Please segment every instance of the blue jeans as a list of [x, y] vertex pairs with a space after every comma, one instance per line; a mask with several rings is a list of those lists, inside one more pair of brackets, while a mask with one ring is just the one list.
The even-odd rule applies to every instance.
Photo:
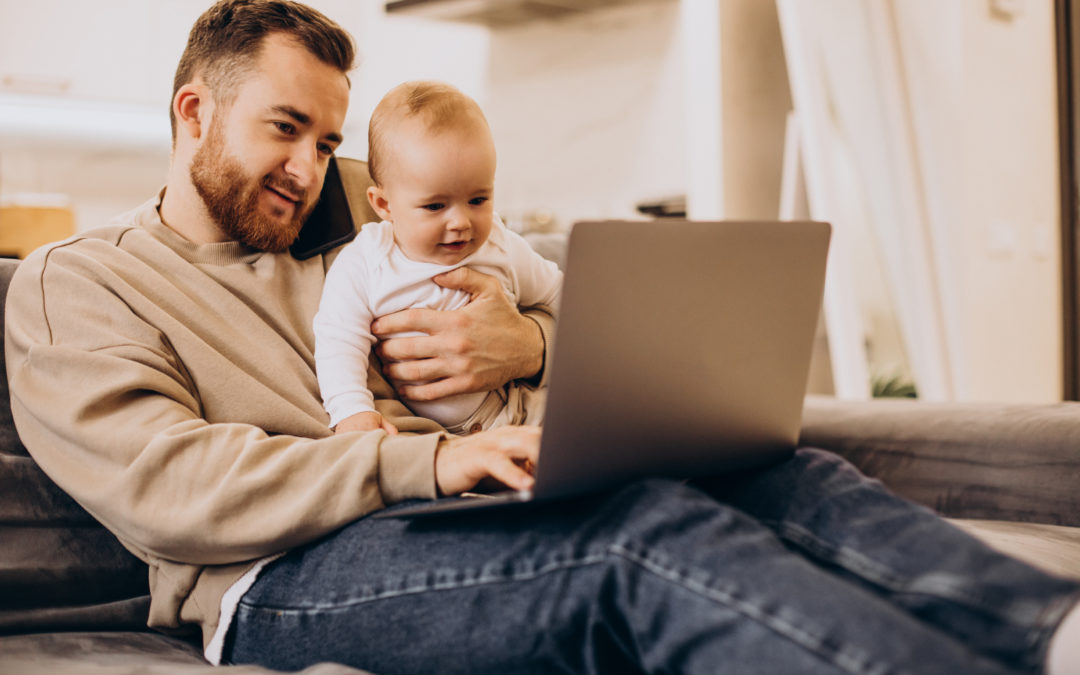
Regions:
[[804, 449], [780, 465], [693, 485], [658, 479], [634, 483], [612, 493], [572, 501], [425, 520], [362, 519], [269, 565], [240, 603], [225, 658], [289, 671], [324, 661], [337, 661], [379, 673], [770, 673], [967, 673], [1038, 672], [1051, 633], [1078, 597], [1078, 586], [996, 553], [923, 508], [897, 498], [839, 458], [823, 451]]

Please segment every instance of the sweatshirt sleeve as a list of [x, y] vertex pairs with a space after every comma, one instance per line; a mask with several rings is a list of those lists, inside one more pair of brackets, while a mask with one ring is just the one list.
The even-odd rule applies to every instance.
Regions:
[[[309, 415], [312, 435], [267, 432], [251, 423], [206, 422], [194, 375], [176, 356], [169, 339], [184, 326], [157, 326], [144, 318], [144, 311], [98, 278], [106, 273], [94, 267], [51, 264], [42, 251], [21, 264], [10, 287], [6, 312], [6, 356], [13, 414], [20, 437], [41, 468], [79, 503], [135, 551], [149, 557], [201, 565], [238, 562], [277, 553], [318, 538], [371, 511], [405, 498], [435, 496], [434, 457], [440, 434], [386, 436], [382, 431], [332, 436]], [[439, 427], [405, 415], [404, 406], [388, 400], [383, 410], [403, 431], [432, 432]]]
[[522, 314], [536, 323], [540, 329], [543, 342], [543, 362], [540, 372], [525, 381], [531, 386], [538, 387], [544, 387], [548, 385], [549, 368], [547, 366], [551, 361], [553, 352], [556, 321], [552, 309], [543, 307], [533, 307], [523, 311]]

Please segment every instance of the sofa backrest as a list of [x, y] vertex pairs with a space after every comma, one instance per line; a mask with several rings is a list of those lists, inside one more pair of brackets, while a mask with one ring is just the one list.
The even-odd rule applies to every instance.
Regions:
[[[6, 372], [6, 363], [0, 357], [0, 456], [16, 455], [27, 456], [26, 451], [19, 440], [13, 424], [10, 410]], [[19, 261], [13, 258], [0, 258], [0, 338], [4, 335], [4, 330], [6, 294], [13, 275], [18, 267]], [[3, 343], [0, 339], [0, 356], [3, 357]]]

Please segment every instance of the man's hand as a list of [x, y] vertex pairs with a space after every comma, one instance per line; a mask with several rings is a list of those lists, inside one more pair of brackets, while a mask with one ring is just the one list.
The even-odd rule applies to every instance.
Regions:
[[[384, 363], [383, 372], [402, 398], [419, 401], [439, 399], [450, 395], [493, 390], [512, 380], [530, 377], [538, 373], [543, 365], [544, 343], [539, 326], [532, 320], [521, 315], [503, 292], [497, 278], [465, 268], [460, 268], [434, 278], [441, 286], [468, 291], [473, 297], [467, 306], [453, 311], [409, 309], [376, 319], [372, 325], [372, 333], [381, 340], [375, 349]], [[426, 336], [382, 339], [389, 335], [405, 332], [423, 332]]]
[[535, 465], [539, 454], [540, 428], [533, 426], [507, 426], [441, 441], [436, 452], [435, 465], [436, 481], [440, 495], [453, 495], [470, 489], [486, 478], [492, 478], [512, 489], [519, 490], [531, 489], [534, 481], [530, 472]]

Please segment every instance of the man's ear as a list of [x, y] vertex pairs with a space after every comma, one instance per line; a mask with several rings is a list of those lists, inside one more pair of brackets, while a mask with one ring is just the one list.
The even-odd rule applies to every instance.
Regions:
[[381, 219], [386, 220], [391, 220], [391, 214], [389, 202], [386, 198], [383, 190], [380, 186], [372, 185], [367, 188], [367, 198], [372, 208]]
[[188, 83], [178, 89], [173, 99], [173, 111], [177, 122], [178, 134], [182, 128], [191, 139], [199, 139], [204, 132], [203, 122], [208, 123], [211, 107], [205, 87], [198, 83]]

